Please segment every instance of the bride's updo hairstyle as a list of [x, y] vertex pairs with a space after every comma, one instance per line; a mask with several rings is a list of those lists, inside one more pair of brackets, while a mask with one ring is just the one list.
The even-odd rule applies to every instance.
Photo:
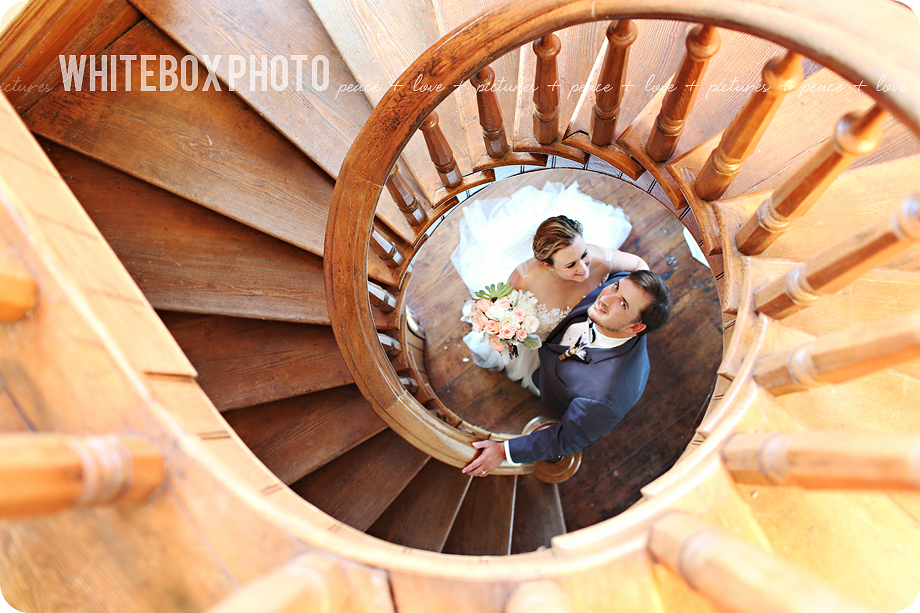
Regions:
[[552, 257], [557, 251], [572, 244], [576, 238], [583, 234], [583, 225], [579, 222], [563, 215], [559, 215], [547, 219], [541, 223], [534, 235], [532, 246], [535, 259], [553, 266]]

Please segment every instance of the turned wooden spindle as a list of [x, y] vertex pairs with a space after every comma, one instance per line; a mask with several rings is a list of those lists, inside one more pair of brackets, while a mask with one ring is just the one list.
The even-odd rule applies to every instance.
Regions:
[[845, 600], [812, 574], [695, 517], [676, 511], [667, 514], [652, 523], [647, 547], [656, 560], [684, 579], [690, 587], [697, 591], [720, 610], [735, 613], [757, 613], [765, 611], [776, 613], [869, 613], [867, 609]]
[[533, 100], [534, 104], [533, 119], [533, 130], [536, 141], [541, 144], [547, 145], [552, 143], [558, 139], [559, 125], [559, 105], [557, 56], [561, 48], [561, 41], [555, 34], [551, 33], [533, 42], [533, 49], [536, 55], [536, 67]]
[[426, 214], [400, 172], [398, 164], [394, 164], [386, 184], [387, 189], [399, 208], [406, 218], [409, 224], [413, 226], [418, 226], [423, 224], [427, 219]]
[[567, 593], [554, 581], [539, 581], [519, 585], [511, 595], [505, 605], [504, 613], [573, 613], [575, 610]]
[[377, 336], [387, 355], [392, 358], [397, 356], [402, 352], [402, 347], [399, 341], [392, 337], [382, 333], [378, 333]]
[[695, 192], [704, 200], [720, 199], [740, 170], [743, 163], [755, 149], [786, 94], [794, 90], [803, 80], [802, 56], [791, 51], [782, 56], [774, 58], [763, 68], [761, 86], [753, 92], [737, 115], [723, 134], [719, 144], [712, 152], [700, 172], [694, 184]]
[[781, 432], [733, 435], [721, 447], [722, 462], [738, 482], [754, 484], [791, 485], [814, 489], [826, 488], [845, 489], [920, 489], [920, 438], [857, 432], [836, 431], [832, 432]]
[[794, 219], [803, 215], [841, 173], [849, 167], [856, 158], [874, 151], [882, 140], [882, 123], [889, 114], [876, 104], [866, 111], [851, 113], [842, 118], [837, 125], [834, 135], [804, 164], [778, 187], [774, 191], [745, 222], [736, 235], [736, 243], [740, 252], [747, 255], [755, 255], [761, 253], [785, 231]]
[[610, 145], [614, 137], [622, 99], [624, 92], [624, 83], [629, 57], [630, 47], [637, 37], [637, 27], [633, 21], [627, 19], [609, 23], [606, 33], [608, 46], [598, 80], [595, 102], [590, 121], [591, 142], [595, 145], [603, 147]]
[[439, 117], [437, 112], [432, 112], [420, 126], [432, 161], [436, 168], [442, 184], [449, 188], [460, 186], [462, 178], [451, 148], [439, 125]]
[[22, 317], [34, 307], [36, 295], [36, 283], [27, 269], [23, 265], [16, 262], [6, 261], [0, 261], [0, 321], [9, 322], [15, 321]]
[[371, 304], [379, 310], [388, 313], [394, 311], [397, 305], [397, 301], [395, 297], [384, 289], [369, 280], [368, 285], [368, 290]]
[[404, 258], [395, 244], [391, 242], [375, 228], [372, 232], [370, 239], [370, 246], [378, 256], [382, 260], [391, 268], [398, 268], [404, 262]]
[[920, 314], [913, 314], [896, 319], [839, 331], [821, 336], [814, 341], [798, 346], [790, 351], [760, 358], [755, 365], [754, 380], [775, 395], [804, 390], [830, 383], [841, 383], [920, 357]]
[[470, 79], [470, 83], [476, 88], [479, 119], [485, 147], [490, 157], [497, 159], [504, 157], [509, 150], [509, 146], [504, 128], [502, 115], [497, 94], [494, 89], [495, 74], [492, 68], [487, 66]]
[[165, 474], [163, 453], [150, 441], [142, 438], [117, 436], [81, 437], [60, 434], [43, 433], [39, 434], [3, 434], [0, 438], [0, 518], [22, 517], [58, 511], [80, 506], [129, 503], [145, 500], [161, 485]]
[[857, 233], [838, 242], [820, 251], [785, 274], [757, 290], [754, 296], [754, 311], [776, 318], [783, 318], [810, 305], [821, 296], [835, 292], [866, 272], [880, 265], [920, 241], [920, 196], [912, 195], [903, 204], [896, 215], [891, 218], [881, 220]]
[[399, 381], [406, 389], [410, 394], [417, 394], [420, 389], [417, 380], [411, 377], [400, 377]]
[[665, 94], [660, 111], [646, 145], [646, 151], [650, 158], [658, 162], [665, 162], [675, 151], [687, 119], [692, 111], [710, 60], [720, 48], [721, 41], [717, 28], [707, 25], [698, 25], [691, 30], [686, 39], [686, 51], [679, 70], [673, 82], [673, 88]]
[[250, 582], [214, 606], [208, 609], [207, 613], [250, 613], [255, 610], [264, 613], [300, 613], [306, 611], [313, 613], [335, 613], [341, 611], [347, 597], [347, 579], [339, 564], [333, 560], [317, 554], [311, 553], [296, 558], [279, 568]]

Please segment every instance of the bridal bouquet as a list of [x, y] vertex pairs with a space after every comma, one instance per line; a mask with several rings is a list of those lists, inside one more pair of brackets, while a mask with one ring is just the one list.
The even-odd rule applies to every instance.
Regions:
[[476, 293], [477, 300], [467, 303], [469, 308], [464, 310], [463, 321], [471, 323], [474, 331], [482, 333], [488, 340], [489, 346], [501, 353], [506, 361], [518, 356], [518, 346], [522, 345], [532, 349], [541, 347], [541, 341], [535, 333], [540, 323], [536, 315], [537, 298], [530, 292], [517, 290], [508, 283], [492, 284]]

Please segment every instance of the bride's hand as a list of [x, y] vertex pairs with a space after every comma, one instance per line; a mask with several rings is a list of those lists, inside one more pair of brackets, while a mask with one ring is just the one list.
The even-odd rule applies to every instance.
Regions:
[[482, 477], [486, 476], [500, 465], [505, 460], [504, 443], [493, 441], [478, 441], [472, 443], [472, 446], [483, 451], [473, 461], [462, 470], [463, 473], [473, 476]]

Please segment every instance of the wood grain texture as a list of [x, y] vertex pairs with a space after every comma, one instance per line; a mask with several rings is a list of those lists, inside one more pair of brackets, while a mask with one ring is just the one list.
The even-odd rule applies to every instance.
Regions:
[[374, 412], [355, 386], [350, 385], [229, 412], [224, 415], [230, 425], [253, 452], [276, 476], [287, 484], [291, 484], [385, 429], [386, 425]]
[[125, 0], [91, 0], [87, 2], [71, 0], [42, 0], [29, 3], [0, 36], [0, 81], [6, 96], [19, 113], [23, 113], [62, 82], [59, 55], [96, 55], [142, 19], [143, 15]]
[[100, 231], [152, 305], [159, 309], [309, 323], [328, 324], [321, 258], [75, 152], [43, 139], [43, 148]]
[[330, 327], [214, 316], [173, 325], [170, 331], [199, 373], [199, 384], [220, 411], [246, 407], [351, 383], [353, 379], [344, 364]]
[[[334, 181], [227, 89], [203, 91], [203, 77], [197, 90], [157, 91], [153, 96], [141, 91], [141, 69], [133, 66], [130, 92], [120, 82], [118, 91], [65, 91], [60, 87], [25, 114], [25, 120], [34, 132], [209, 208], [318, 255], [322, 255], [324, 229]], [[118, 40], [110, 49], [110, 54], [159, 55], [182, 59], [184, 52], [146, 20]], [[154, 75], [148, 79], [151, 84], [159, 83], [159, 63], [148, 63]]]
[[511, 554], [526, 553], [551, 546], [552, 537], [565, 533], [564, 517], [557, 485], [540, 481], [532, 475], [522, 475], [518, 477], [515, 501], [514, 529], [512, 535]]
[[474, 478], [468, 490], [443, 549], [444, 553], [471, 555], [510, 555], [511, 549], [517, 476], [497, 476], [491, 475], [483, 478]]
[[403, 546], [438, 552], [442, 550], [472, 479], [457, 468], [434, 460], [430, 460], [419, 473], [366, 532], [371, 535]]
[[296, 493], [329, 515], [359, 530], [367, 530], [412, 480], [430, 458], [390, 430], [385, 430], [366, 442], [290, 486]]
[[[214, 71], [223, 83], [229, 83], [230, 55], [256, 56], [256, 69], [261, 70], [261, 56], [287, 58], [289, 84], [279, 92], [268, 82], [258, 78], [252, 84], [247, 65], [243, 76], [234, 80], [234, 92], [329, 175], [335, 179], [345, 156], [372, 108], [364, 94], [352, 90], [355, 80], [309, 3], [288, 4], [283, 2], [255, 4], [230, 0], [212, 0], [196, 3], [169, 1], [138, 0], [135, 4], [147, 17], [181, 46], [200, 59], [222, 55], [226, 61], [217, 64]], [[395, 230], [407, 239], [415, 235], [386, 192], [377, 213]], [[295, 56], [306, 56], [301, 67], [302, 81], [297, 83], [298, 67]]]

